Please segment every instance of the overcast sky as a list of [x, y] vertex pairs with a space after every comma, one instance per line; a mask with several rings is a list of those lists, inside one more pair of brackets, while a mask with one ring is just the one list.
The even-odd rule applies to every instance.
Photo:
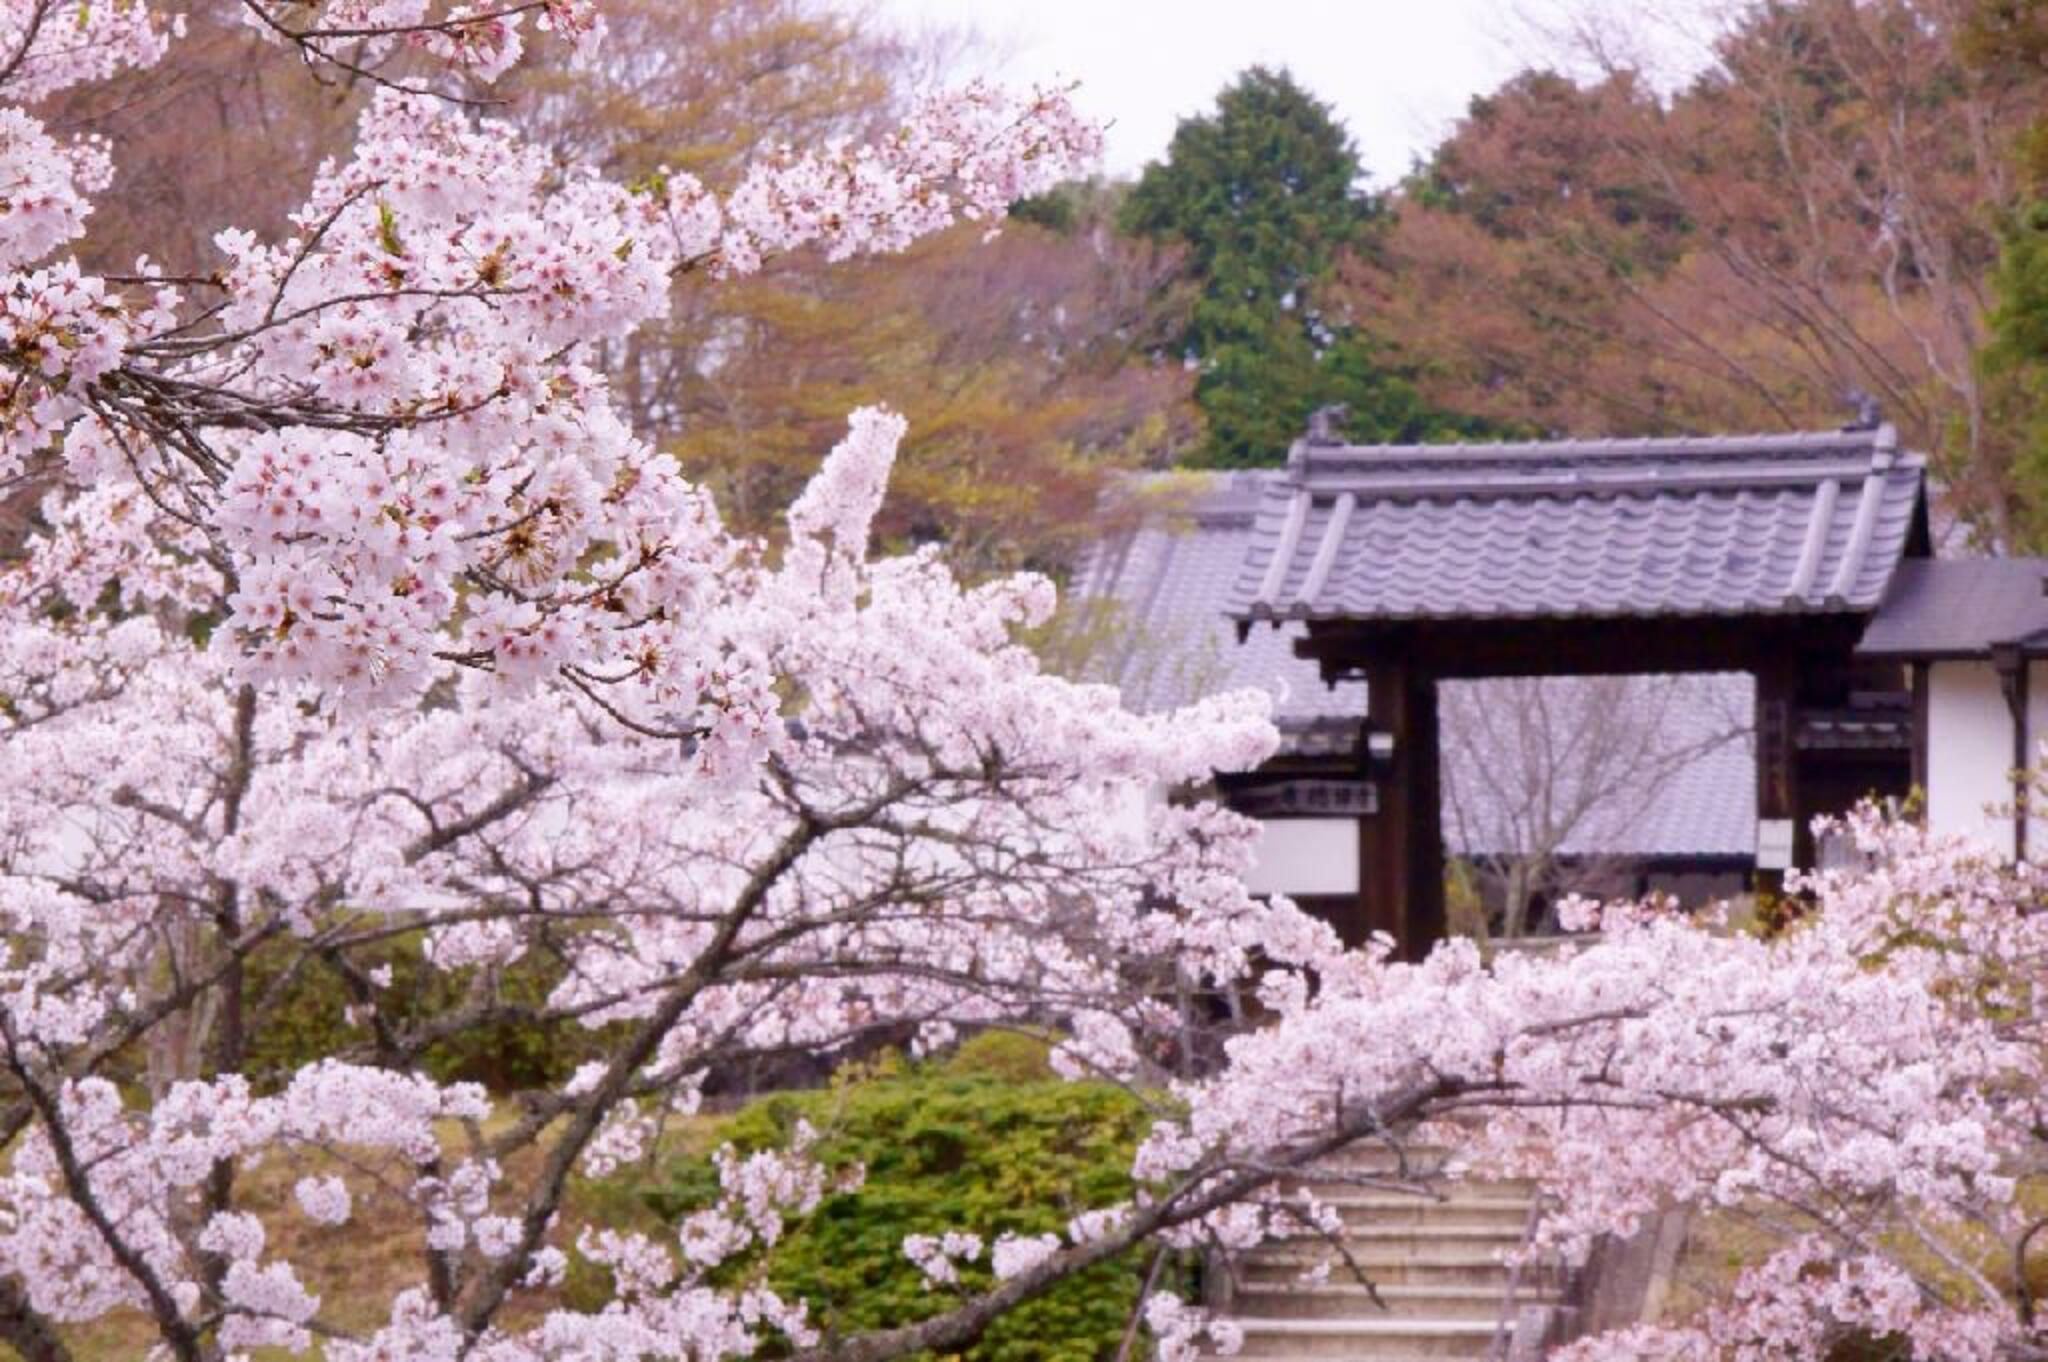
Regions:
[[1082, 107], [1113, 122], [1108, 134], [1108, 170], [1125, 174], [1162, 155], [1179, 117], [1209, 109], [1217, 92], [1243, 67], [1259, 62], [1288, 66], [1306, 87], [1335, 106], [1359, 145], [1370, 179], [1384, 185], [1437, 142], [1474, 94], [1490, 88], [1516, 67], [1501, 34], [1511, 10], [1501, 0], [881, 0], [882, 9], [912, 22], [969, 20], [993, 39], [992, 52], [1008, 55], [1002, 72], [1018, 82], [1062, 77], [1079, 79]]
[[[881, 10], [911, 24], [968, 22], [986, 34], [1001, 74], [1017, 82], [1064, 78], [1079, 79], [1082, 107], [1111, 122], [1106, 159], [1111, 173], [1125, 174], [1162, 155], [1179, 118], [1212, 108], [1215, 94], [1239, 71], [1254, 62], [1286, 66], [1317, 96], [1333, 104], [1359, 146], [1370, 181], [1382, 186], [1406, 173], [1413, 159], [1431, 149], [1464, 111], [1471, 96], [1491, 89], [1521, 65], [1533, 40], [1528, 22], [1531, 0], [875, 0]], [[1631, 0], [1603, 0], [1627, 11]]]

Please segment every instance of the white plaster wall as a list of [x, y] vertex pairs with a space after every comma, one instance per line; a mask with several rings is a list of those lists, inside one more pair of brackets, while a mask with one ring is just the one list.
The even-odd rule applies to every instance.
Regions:
[[[2030, 761], [2038, 772], [2044, 767], [2043, 743], [2048, 740], [2048, 661], [2029, 662], [2029, 698], [2026, 739]], [[2030, 813], [2027, 841], [2027, 857], [2032, 862], [2048, 863], [2048, 806], [2048, 792], [2037, 788], [2029, 793]]]
[[1253, 865], [1246, 882], [1252, 892], [1298, 895], [1338, 895], [1358, 892], [1359, 834], [1357, 820], [1346, 818], [1323, 819], [1279, 819], [1262, 822]]
[[2012, 730], [2010, 713], [1993, 666], [1987, 661], [1934, 662], [1929, 670], [1927, 819], [1931, 831], [1957, 833], [1986, 841], [2008, 856], [2013, 850], [2011, 807]]

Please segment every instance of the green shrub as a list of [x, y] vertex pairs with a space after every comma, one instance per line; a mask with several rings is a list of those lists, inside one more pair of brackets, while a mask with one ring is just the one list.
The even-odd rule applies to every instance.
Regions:
[[[829, 1167], [865, 1166], [865, 1183], [856, 1191], [831, 1195], [759, 1263], [736, 1265], [732, 1272], [762, 1270], [775, 1291], [810, 1303], [814, 1324], [829, 1335], [914, 1322], [943, 1311], [954, 1297], [945, 1289], [930, 1289], [901, 1250], [905, 1235], [959, 1229], [982, 1235], [1060, 1233], [1074, 1213], [1117, 1203], [1131, 1196], [1130, 1159], [1149, 1122], [1135, 1097], [1111, 1085], [1058, 1081], [1045, 1069], [1043, 1044], [1024, 1036], [989, 1034], [964, 1046], [950, 1061], [911, 1068], [895, 1062], [822, 1091], [764, 1098], [733, 1116], [724, 1134], [741, 1153], [786, 1146], [799, 1119], [819, 1130], [818, 1154]], [[1094, 1362], [1114, 1356], [1139, 1288], [1139, 1263], [1130, 1257], [1094, 1267], [1005, 1316], [959, 1356], [974, 1362]], [[663, 1217], [674, 1221], [716, 1199], [716, 1174], [707, 1160], [676, 1167], [648, 1200]], [[985, 1262], [962, 1267], [963, 1288], [983, 1288], [991, 1281]]]
[[1057, 1079], [1049, 1059], [1050, 1051], [1047, 1041], [1037, 1036], [1002, 1030], [989, 1030], [980, 1033], [960, 1044], [942, 1063], [943, 1073], [956, 1077], [995, 1079], [1015, 1083], [1051, 1082]]

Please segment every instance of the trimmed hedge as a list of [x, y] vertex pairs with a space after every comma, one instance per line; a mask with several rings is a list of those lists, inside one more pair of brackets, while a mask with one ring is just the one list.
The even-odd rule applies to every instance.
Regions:
[[[1073, 1214], [1126, 1200], [1133, 1191], [1129, 1161], [1150, 1120], [1135, 1097], [1112, 1085], [1061, 1081], [1045, 1068], [1043, 1045], [1025, 1038], [989, 1034], [968, 1043], [949, 1062], [911, 1067], [892, 1060], [819, 1092], [778, 1095], [755, 1102], [730, 1118], [723, 1137], [742, 1152], [784, 1147], [800, 1119], [819, 1131], [818, 1155], [830, 1168], [864, 1165], [865, 1183], [854, 1192], [831, 1194], [760, 1263], [738, 1265], [734, 1273], [762, 1269], [776, 1292], [810, 1302], [813, 1323], [829, 1336], [913, 1322], [941, 1312], [955, 1297], [949, 1289], [930, 1289], [900, 1248], [905, 1235], [967, 1229], [992, 1243], [999, 1234], [1062, 1233]], [[1093, 1362], [1114, 1357], [1140, 1286], [1138, 1261], [1131, 1257], [1099, 1265], [1003, 1317], [959, 1356], [972, 1362]], [[716, 1174], [707, 1159], [683, 1165], [646, 1198], [670, 1222], [710, 1203], [716, 1196]], [[992, 1281], [985, 1261], [961, 1267], [962, 1288], [974, 1291]]]

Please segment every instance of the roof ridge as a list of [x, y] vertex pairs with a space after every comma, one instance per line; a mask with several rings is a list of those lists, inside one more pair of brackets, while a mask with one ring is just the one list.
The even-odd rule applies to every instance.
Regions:
[[1896, 454], [1896, 432], [1889, 426], [1865, 428], [1702, 436], [1694, 435], [1515, 441], [1322, 445], [1298, 441], [1290, 450], [1286, 468], [1291, 480], [1298, 481], [1318, 465], [1369, 463], [1381, 465], [1546, 461], [1552, 462], [1577, 458], [1616, 459], [1681, 456], [1723, 458], [1763, 454], [1807, 454], [1870, 451], [1874, 462]]

